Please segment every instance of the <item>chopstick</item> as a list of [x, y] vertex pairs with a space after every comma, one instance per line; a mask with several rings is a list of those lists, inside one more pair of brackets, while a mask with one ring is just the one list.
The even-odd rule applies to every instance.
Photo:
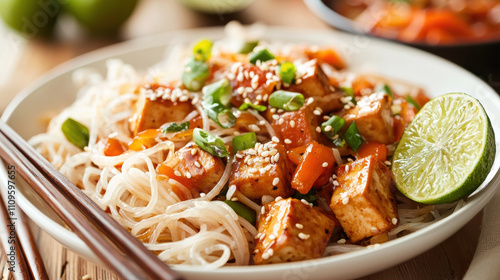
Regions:
[[[29, 184], [48, 204], [75, 233], [81, 238], [104, 263], [118, 274], [127, 279], [144, 279], [140, 274], [139, 269], [153, 279], [182, 279], [177, 273], [173, 271], [150, 251], [145, 248], [141, 243], [99, 207], [56, 169], [32, 147], [28, 144], [4, 122], [0, 121], [0, 156], [10, 163], [17, 165], [17, 171]], [[121, 250], [121, 253], [116, 251], [114, 246]]]
[[[3, 198], [0, 195], [0, 235], [2, 242], [2, 246], [7, 257], [7, 261], [8, 263], [13, 272], [16, 280], [28, 280], [35, 279], [30, 273], [28, 267], [28, 262], [25, 254], [22, 249], [21, 244], [17, 235], [15, 232], [10, 233], [13, 229], [9, 226], [12, 222], [9, 217]], [[10, 261], [14, 262], [14, 265], [11, 265]], [[12, 257], [8, 256], [11, 255]]]

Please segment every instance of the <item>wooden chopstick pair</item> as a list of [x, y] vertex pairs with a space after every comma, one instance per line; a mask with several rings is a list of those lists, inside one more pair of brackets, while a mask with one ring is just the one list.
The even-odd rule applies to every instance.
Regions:
[[[2, 246], [7, 256], [7, 261], [12, 272], [17, 280], [47, 280], [49, 279], [39, 252], [30, 230], [27, 219], [23, 211], [18, 208], [14, 210], [7, 208], [2, 197], [0, 195], [0, 231], [2, 239]], [[12, 217], [11, 211], [15, 211], [15, 217]]]
[[0, 121], [0, 156], [9, 163], [16, 166], [16, 171], [31, 187], [56, 213], [68, 226], [73, 232], [77, 234], [104, 263], [125, 279], [146, 279], [146, 275], [153, 279], [182, 279], [179, 275], [158, 259], [152, 252], [148, 250], [133, 236], [101, 209], [77, 187], [66, 178], [4, 122]]

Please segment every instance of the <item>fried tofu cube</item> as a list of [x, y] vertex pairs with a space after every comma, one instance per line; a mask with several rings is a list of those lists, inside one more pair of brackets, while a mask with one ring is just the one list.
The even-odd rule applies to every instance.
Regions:
[[310, 106], [303, 106], [301, 109], [280, 114], [273, 114], [270, 118], [272, 127], [283, 142], [287, 150], [306, 145], [307, 144], [313, 141], [322, 142], [322, 133], [317, 131], [316, 129], [320, 124], [319, 116], [314, 115], [313, 110]]
[[249, 198], [254, 199], [260, 199], [264, 195], [268, 195], [274, 197], [289, 197], [293, 191], [290, 186], [290, 176], [288, 166], [286, 151], [280, 143], [269, 142], [265, 144], [257, 143], [255, 148], [239, 151], [234, 158], [231, 175], [229, 181], [229, 185], [235, 185], [239, 191]]
[[371, 142], [373, 141], [385, 144], [391, 144], [394, 142], [393, 127], [393, 119], [388, 95], [381, 93], [375, 93], [364, 97], [358, 101], [356, 106], [346, 111], [343, 117], [345, 119], [347, 128], [354, 120], [360, 133], [364, 137], [366, 141]]
[[[178, 88], [173, 88], [155, 85], [140, 91], [138, 100], [135, 107], [135, 112], [131, 120], [130, 125], [131, 130], [134, 136], [140, 132], [149, 129], [158, 129], [162, 125], [168, 122], [174, 122], [183, 120], [185, 117], [195, 109], [188, 98], [188, 93]], [[158, 97], [159, 91], [164, 95]], [[163, 96], [168, 96], [168, 98], [163, 98]], [[166, 92], [172, 92], [171, 94]]]
[[[233, 89], [231, 102], [235, 107], [239, 107], [244, 103], [251, 103], [257, 105], [267, 105], [269, 96], [275, 88], [277, 81], [268, 78], [269, 75], [273, 76], [274, 71], [264, 70], [252, 64], [246, 63], [248, 64], [240, 64], [240, 67], [231, 67], [224, 76], [229, 79], [232, 89]], [[233, 64], [237, 66], [238, 64]]]
[[289, 87], [285, 87], [286, 90], [302, 93], [306, 98], [313, 97], [316, 103], [315, 106], [319, 106], [324, 112], [328, 113], [342, 108], [344, 104], [340, 101], [343, 94], [335, 92], [333, 86], [331, 85], [327, 76], [324, 72], [316, 59], [314, 59], [300, 65], [296, 65], [297, 76], [301, 77], [296, 79], [295, 84], [290, 85]]
[[203, 150], [195, 144], [189, 144], [175, 152], [174, 157], [164, 164], [170, 167], [178, 173], [179, 177], [183, 178], [185, 182], [189, 182], [192, 188], [194, 188], [201, 192], [208, 193], [219, 181], [223, 175], [225, 166], [220, 158], [211, 155], [207, 152]]
[[391, 190], [392, 186], [392, 180], [391, 171], [381, 162], [373, 156], [370, 156], [338, 167], [337, 174], [337, 181], [339, 184], [335, 189], [331, 200], [330, 207], [347, 235], [353, 243], [357, 242], [369, 237], [375, 236], [388, 231], [398, 222], [398, 215], [396, 201], [395, 197]]
[[304, 203], [297, 199], [289, 198], [269, 203], [265, 207], [265, 213], [260, 216], [257, 226], [258, 232], [256, 239], [256, 248], [254, 258], [255, 264], [261, 264], [280, 263], [298, 261], [317, 258], [321, 257], [330, 238], [335, 224], [334, 220], [328, 215], [322, 212], [321, 208], [312, 207], [308, 204]]

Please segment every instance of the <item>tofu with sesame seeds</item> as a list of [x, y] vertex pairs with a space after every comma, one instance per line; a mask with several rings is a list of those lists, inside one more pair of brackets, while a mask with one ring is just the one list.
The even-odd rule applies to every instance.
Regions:
[[300, 65], [296, 65], [297, 71], [295, 83], [283, 89], [290, 91], [302, 93], [305, 98], [312, 97], [314, 98], [315, 105], [321, 108], [326, 113], [338, 110], [344, 106], [340, 99], [344, 95], [340, 92], [335, 92], [331, 90], [331, 85], [329, 79], [315, 58]]
[[336, 174], [339, 185], [335, 188], [333, 195], [331, 199], [330, 207], [339, 221], [343, 229], [352, 242], [355, 243], [367, 238], [387, 232], [394, 227], [398, 220], [398, 215], [395, 196], [392, 192], [392, 175], [390, 170], [381, 162], [372, 155], [345, 165], [339, 166]]
[[264, 70], [252, 64], [246, 63], [234, 69], [227, 70], [226, 75], [230, 83], [233, 90], [231, 102], [233, 106], [238, 107], [247, 102], [257, 105], [267, 105], [268, 98], [274, 89], [279, 79], [274, 73], [274, 71]]
[[316, 128], [320, 126], [320, 117], [314, 114], [314, 108], [310, 106], [303, 106], [302, 108], [296, 111], [285, 112], [281, 114], [274, 114], [269, 118], [272, 126], [278, 136], [283, 142], [287, 150], [306, 145], [314, 140], [315, 141], [323, 143], [325, 140], [321, 132], [318, 132]]
[[290, 176], [288, 166], [288, 162], [286, 159], [286, 151], [280, 143], [269, 142], [265, 144], [258, 143], [255, 148], [239, 151], [234, 158], [231, 175], [229, 181], [229, 185], [236, 185], [237, 189], [246, 196], [251, 199], [261, 199], [262, 196], [267, 195], [274, 197], [289, 197], [293, 192], [290, 186]]
[[185, 117], [195, 109], [191, 103], [187, 94], [179, 88], [168, 87], [156, 85], [152, 85], [149, 89], [144, 89], [140, 91], [138, 99], [135, 105], [135, 111], [130, 122], [130, 128], [134, 136], [140, 132], [149, 129], [158, 129], [162, 125], [168, 122], [174, 122], [183, 120]]
[[393, 120], [390, 101], [388, 95], [381, 93], [375, 93], [364, 97], [363, 97], [358, 101], [356, 106], [346, 111], [343, 117], [346, 122], [345, 127], [348, 127], [354, 120], [360, 133], [364, 137], [366, 141], [370, 142], [374, 141], [385, 144], [394, 144], [393, 124]]
[[253, 257], [256, 264], [261, 264], [280, 263], [298, 261], [317, 258], [321, 257], [330, 238], [335, 224], [334, 220], [328, 215], [322, 212], [319, 208], [313, 207], [296, 199], [290, 198], [269, 203], [265, 207], [265, 212], [260, 216], [257, 224], [257, 228], [259, 233], [256, 242], [256, 252]]
[[163, 164], [169, 166], [174, 170], [179, 172], [182, 177], [189, 181], [192, 187], [203, 193], [208, 193], [220, 180], [224, 172], [225, 166], [220, 158], [211, 155], [207, 152], [203, 150], [195, 144], [189, 144], [184, 147], [176, 151], [173, 158]]

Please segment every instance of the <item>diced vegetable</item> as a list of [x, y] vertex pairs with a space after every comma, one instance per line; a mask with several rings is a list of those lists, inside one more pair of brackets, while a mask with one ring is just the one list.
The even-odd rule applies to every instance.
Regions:
[[168, 176], [170, 178], [175, 180], [180, 183], [186, 187], [191, 189], [193, 186], [191, 180], [183, 176], [178, 176], [173, 168], [163, 163], [159, 165], [158, 166], [158, 170], [157, 168], [158, 173]]
[[208, 85], [204, 86], [202, 91], [204, 96], [204, 101], [210, 104], [215, 103], [219, 103], [227, 107], [231, 101], [231, 97], [232, 89], [230, 84], [227, 79], [222, 79], [218, 81]]
[[379, 159], [380, 161], [384, 162], [386, 159], [388, 151], [387, 148], [384, 144], [376, 142], [364, 142], [360, 147], [357, 152], [356, 158], [359, 159], [372, 155]]
[[256, 221], [256, 215], [255, 211], [250, 208], [242, 203], [237, 201], [225, 200], [224, 203], [225, 203], [232, 208], [235, 212], [237, 214], [252, 224], [255, 225]]
[[303, 95], [299, 93], [281, 90], [278, 90], [271, 94], [269, 98], [269, 105], [273, 107], [279, 108], [288, 111], [295, 111], [299, 109], [303, 106], [305, 100]]
[[406, 97], [407, 102], [413, 105], [417, 110], [417, 111], [421, 109], [420, 105], [410, 96], [409, 95], [407, 96]]
[[134, 138], [131, 143], [128, 144], [129, 149], [135, 151], [140, 151], [144, 149], [150, 148], [154, 146], [158, 143], [155, 138], [159, 135], [159, 131], [155, 129], [148, 129], [141, 132], [135, 137]]
[[333, 140], [333, 137], [343, 128], [345, 124], [345, 120], [342, 118], [338, 116], [334, 115], [334, 116], [330, 117], [330, 119], [325, 122], [324, 121], [321, 125], [321, 129], [323, 133], [328, 139]]
[[315, 203], [317, 199], [316, 192], [316, 190], [312, 188], [307, 194], [301, 194], [300, 192], [296, 191], [292, 197], [293, 198], [300, 200], [304, 199], [305, 200], [310, 203]]
[[229, 155], [229, 153], [226, 148], [223, 141], [218, 137], [211, 134], [201, 129], [197, 128], [193, 130], [193, 140], [200, 148], [214, 156], [225, 157]]
[[303, 145], [305, 146], [300, 146], [287, 151], [287, 156], [290, 161], [296, 165], [298, 165], [302, 156], [306, 151], [307, 145]]
[[66, 138], [69, 142], [83, 150], [88, 145], [89, 141], [89, 131], [87, 127], [72, 118], [67, 118], [64, 122], [61, 127], [62, 131]]
[[188, 130], [190, 126], [190, 122], [185, 122], [180, 124], [174, 123], [171, 124], [163, 130], [163, 133], [167, 133], [178, 132]]
[[193, 56], [196, 61], [200, 61], [204, 62], [208, 60], [208, 59], [211, 55], [212, 45], [213, 47], [213, 42], [209, 40], [205, 39], [200, 41], [194, 46], [193, 51]]
[[235, 136], [232, 141], [233, 145], [233, 152], [235, 155], [238, 151], [253, 148], [257, 142], [257, 137], [255, 132], [251, 132], [241, 135]]
[[253, 51], [254, 48], [258, 45], [259, 41], [248, 41], [250, 42], [245, 42], [241, 47], [239, 51], [240, 54], [247, 54]]
[[262, 112], [267, 110], [267, 107], [264, 105], [256, 105], [251, 103], [245, 102], [247, 103], [244, 103], [237, 109], [243, 111], [249, 109], [247, 108], [252, 108], [258, 111]]
[[259, 61], [264, 62], [275, 58], [276, 57], [272, 54], [266, 49], [263, 49], [255, 53], [251, 56], [249, 62], [255, 65], [257, 61]]
[[193, 59], [186, 64], [182, 77], [182, 81], [184, 85], [188, 90], [193, 91], [199, 91], [204, 85], [209, 76], [209, 69], [205, 62], [199, 61]]
[[121, 142], [119, 140], [111, 138], [110, 138], [106, 140], [106, 142], [104, 150], [104, 155], [107, 156], [117, 156], [123, 154], [125, 151], [125, 149]]
[[352, 97], [351, 101], [355, 106], [357, 103], [355, 99], [355, 93], [353, 88], [351, 87], [341, 87], [339, 88], [349, 96]]
[[353, 121], [346, 131], [345, 134], [345, 138], [350, 147], [352, 148], [355, 153], [361, 145], [362, 145], [364, 141], [360, 133], [359, 132], [357, 127], [355, 121]]
[[232, 112], [231, 109], [226, 107], [219, 103], [215, 103], [210, 105], [211, 104], [203, 103], [204, 109], [209, 118], [211, 119], [219, 125], [224, 128], [229, 128], [234, 126], [236, 122], [236, 118]]
[[379, 91], [383, 92], [389, 96], [389, 97], [393, 98], [392, 90], [390, 88], [387, 84], [384, 84], [384, 85], [380, 87], [377, 91]]
[[281, 78], [284, 83], [288, 84], [292, 84], [293, 81], [295, 77], [296, 71], [296, 69], [293, 63], [289, 62], [285, 62], [281, 64], [279, 73]]
[[[306, 194], [309, 192], [313, 185], [320, 185], [328, 183], [328, 179], [333, 173], [333, 167], [335, 163], [335, 160], [332, 149], [331, 149], [314, 141], [307, 145], [306, 152], [301, 158], [293, 177], [291, 186], [302, 194]], [[316, 183], [321, 176], [321, 182]]]

